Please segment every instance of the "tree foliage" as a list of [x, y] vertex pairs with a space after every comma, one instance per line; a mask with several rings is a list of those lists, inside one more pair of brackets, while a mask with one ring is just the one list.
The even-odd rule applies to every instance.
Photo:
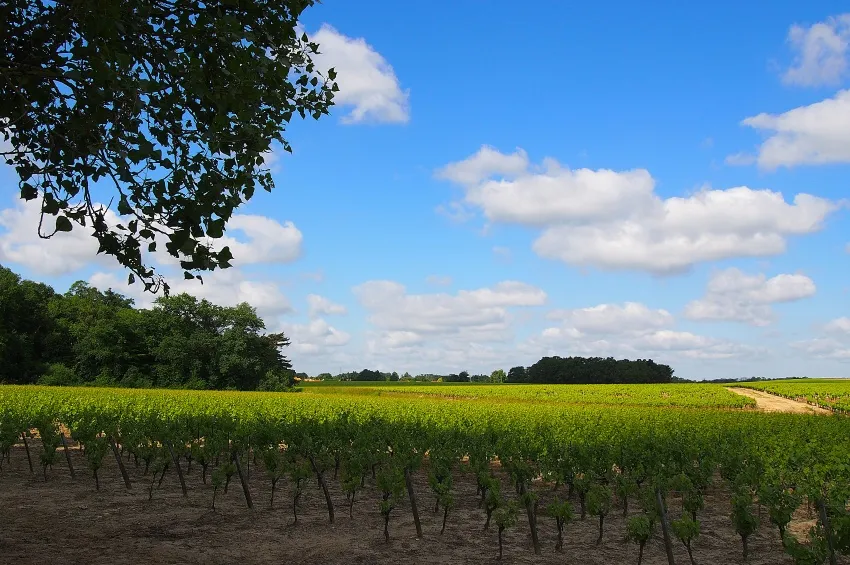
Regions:
[[245, 303], [226, 308], [185, 294], [159, 297], [151, 309], [135, 309], [132, 300], [110, 290], [103, 292], [81, 281], [73, 284], [66, 294], [57, 294], [49, 286], [24, 280], [7, 268], [0, 266], [0, 360], [0, 382], [17, 383], [121, 385], [135, 387], [150, 386], [253, 390], [283, 390], [292, 386], [295, 375], [288, 360], [280, 351], [290, 342], [283, 333], [265, 333], [265, 325], [253, 307]]
[[[275, 142], [292, 151], [282, 132], [294, 116], [319, 118], [329, 112], [337, 86], [333, 68], [324, 77], [313, 65], [319, 46], [296, 28], [300, 16], [315, 0], [122, 0], [114, 2], [58, 2], [43, 0], [8, 0], [0, 9], [4, 40], [0, 49], [0, 130], [11, 148], [1, 154], [17, 169], [21, 199], [42, 201], [38, 233], [46, 239], [59, 232], [88, 228], [99, 243], [99, 252], [111, 255], [152, 291], [167, 283], [149, 267], [143, 252], [154, 252], [163, 240], [167, 253], [180, 260], [187, 279], [200, 272], [229, 267], [232, 256], [228, 247], [216, 248], [209, 240], [220, 238], [235, 209], [252, 197], [257, 186], [270, 191], [274, 184], [263, 157]], [[109, 202], [125, 220], [108, 226], [106, 208], [96, 203], [96, 189], [111, 194]]]
[[516, 383], [579, 384], [589, 384], [608, 383], [612, 384], [645, 383], [670, 383], [674, 372], [669, 366], [656, 363], [652, 360], [616, 360], [612, 358], [594, 358], [572, 357], [563, 358], [556, 357], [544, 357], [529, 368], [515, 367], [510, 370], [507, 376], [507, 382]]

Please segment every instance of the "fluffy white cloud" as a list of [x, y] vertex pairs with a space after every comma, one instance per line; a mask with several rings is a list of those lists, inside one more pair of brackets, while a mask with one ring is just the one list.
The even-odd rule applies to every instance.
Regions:
[[709, 337], [694, 334], [690, 332], [686, 332], [669, 330], [657, 330], [659, 331], [650, 332], [640, 336], [632, 343], [633, 347], [644, 349], [648, 351], [677, 351], [700, 350], [709, 347], [717, 342]]
[[510, 308], [536, 306], [546, 303], [546, 293], [536, 287], [516, 281], [504, 281], [489, 287], [469, 291], [463, 290], [454, 295], [445, 293], [423, 294], [408, 294], [404, 286], [393, 281], [369, 281], [352, 289], [360, 302], [370, 313], [369, 320], [377, 330], [369, 333], [366, 344], [369, 353], [401, 358], [413, 354], [410, 349], [429, 349], [446, 350], [477, 346], [488, 347], [491, 342], [506, 342], [512, 338]]
[[831, 359], [845, 361], [850, 361], [850, 344], [831, 338], [815, 338], [813, 339], [797, 341], [789, 344], [794, 348], [812, 357], [824, 359]]
[[[19, 264], [38, 274], [54, 276], [72, 273], [90, 265], [113, 268], [116, 264], [111, 256], [97, 254], [98, 243], [91, 235], [91, 229], [75, 225], [71, 232], [59, 232], [47, 241], [39, 237], [38, 226], [40, 211], [40, 201], [25, 202], [20, 201], [13, 207], [0, 211], [0, 225], [4, 230], [0, 235], [0, 262]], [[265, 216], [235, 214], [227, 224], [228, 234], [219, 239], [210, 240], [216, 250], [229, 245], [234, 256], [233, 265], [264, 263], [288, 263], [300, 257], [303, 234], [290, 222], [281, 223]], [[168, 255], [165, 250], [166, 237], [158, 237], [158, 253], [150, 254], [145, 251], [146, 260], [169, 266], [177, 266], [178, 260]], [[105, 222], [112, 227], [120, 222], [120, 218], [109, 209], [105, 215]], [[52, 217], [45, 217], [45, 224], [41, 230], [44, 235], [53, 231]], [[244, 236], [239, 239], [233, 236], [239, 232]]]
[[[234, 257], [232, 265], [283, 263], [293, 262], [300, 256], [303, 236], [299, 229], [291, 222], [287, 221], [283, 224], [269, 217], [254, 215], [234, 214], [226, 226], [227, 231], [225, 236], [212, 241], [214, 249], [220, 249], [228, 245]], [[233, 237], [234, 231], [242, 232], [248, 241], [243, 241]]]
[[673, 316], [667, 311], [662, 309], [652, 310], [643, 304], [632, 302], [626, 302], [623, 306], [612, 304], [602, 304], [597, 306], [579, 309], [567, 310], [555, 310], [546, 315], [551, 319], [562, 320], [578, 332], [612, 334], [634, 331], [640, 331], [671, 326], [674, 322]]
[[691, 302], [686, 305], [684, 313], [687, 318], [694, 320], [720, 320], [745, 322], [755, 326], [767, 326], [774, 320], [774, 314], [771, 308], [771, 304], [793, 301], [812, 296], [816, 291], [815, 283], [807, 276], [800, 274], [780, 274], [768, 279], [764, 274], [748, 275], [735, 268], [731, 268], [713, 274], [708, 284], [705, 297]]
[[[532, 172], [526, 153], [520, 150], [512, 155], [504, 155], [485, 145], [477, 153], [465, 160], [447, 165], [437, 171], [436, 176], [465, 186], [465, 202], [480, 208], [488, 219], [495, 222], [515, 223], [540, 226], [571, 221], [585, 222], [620, 217], [630, 211], [640, 212], [653, 204], [654, 181], [648, 172], [642, 169], [620, 173], [608, 170], [565, 169], [552, 159], [545, 160], [543, 172]], [[500, 178], [492, 179], [497, 174]]]
[[553, 310], [546, 318], [563, 321], [561, 326], [547, 328], [528, 339], [524, 345], [527, 351], [537, 350], [546, 355], [570, 355], [637, 358], [651, 358], [664, 362], [680, 362], [684, 359], [697, 360], [716, 360], [751, 357], [764, 353], [762, 349], [748, 345], [672, 329], [675, 320], [668, 311], [661, 309], [653, 310], [640, 303], [628, 302], [622, 305], [610, 304], [571, 310]]
[[789, 30], [788, 41], [795, 56], [793, 64], [783, 75], [783, 81], [788, 84], [807, 86], [838, 83], [846, 74], [848, 69], [848, 47], [850, 47], [850, 13], [827, 18], [825, 21], [806, 27], [795, 24]]
[[485, 145], [481, 147], [477, 153], [465, 160], [449, 164], [437, 170], [435, 174], [439, 178], [463, 185], [475, 185], [495, 175], [511, 178], [524, 174], [528, 168], [530, 163], [526, 152], [518, 148], [515, 153], [507, 155], [490, 146]]
[[463, 202], [452, 204], [475, 206], [491, 221], [541, 227], [543, 231], [532, 247], [538, 255], [576, 265], [595, 266], [604, 269], [631, 269], [666, 274], [688, 270], [694, 263], [737, 257], [755, 257], [784, 253], [787, 236], [810, 233], [819, 230], [825, 217], [837, 207], [832, 201], [800, 193], [789, 204], [779, 192], [739, 187], [722, 190], [704, 188], [686, 197], [660, 198], [654, 191], [654, 179], [643, 169], [620, 172], [608, 170], [566, 169], [550, 158], [536, 171], [522, 152], [497, 158], [493, 149], [485, 147], [468, 159], [448, 165], [437, 172], [437, 176], [458, 182], [465, 191]]
[[409, 91], [401, 89], [400, 83], [392, 67], [383, 56], [379, 53], [362, 38], [353, 38], [345, 36], [329, 25], [325, 24], [309, 38], [318, 43], [320, 54], [314, 57], [318, 68], [326, 70], [334, 67], [338, 75], [336, 80], [340, 89], [335, 95], [334, 101], [337, 106], [349, 106], [353, 107], [349, 114], [342, 118], [343, 123], [379, 122], [386, 123], [405, 123], [409, 121]]
[[[791, 167], [799, 165], [813, 165], [850, 162], [850, 90], [841, 90], [834, 97], [806, 106], [798, 107], [781, 114], [773, 114], [763, 113], [744, 119], [742, 124], [766, 133], [768, 137], [759, 147], [755, 160], [760, 168], [773, 171], [779, 167]], [[736, 164], [743, 162], [739, 156], [727, 158], [727, 163]]]
[[850, 317], [839, 317], [828, 322], [822, 326], [823, 334], [812, 338], [793, 342], [790, 346], [812, 358], [841, 361], [850, 361]]
[[764, 353], [763, 349], [747, 345], [671, 329], [653, 329], [626, 331], [596, 332], [583, 332], [574, 327], [566, 325], [561, 327], [548, 328], [526, 341], [523, 348], [529, 351], [539, 351], [541, 355], [550, 355], [611, 356], [619, 358], [652, 358], [660, 362], [671, 362], [675, 365], [683, 359], [719, 360], [736, 358], [753, 357]]
[[[268, 327], [273, 326], [275, 317], [293, 311], [289, 301], [275, 283], [267, 281], [255, 281], [247, 280], [242, 272], [235, 268], [217, 270], [203, 275], [204, 283], [202, 284], [196, 280], [186, 280], [176, 277], [168, 278], [172, 294], [187, 293], [201, 299], [205, 299], [218, 305], [233, 306], [246, 301], [256, 308], [260, 316], [264, 318]], [[118, 275], [112, 272], [97, 272], [88, 280], [91, 285], [102, 290], [109, 288], [133, 298], [139, 307], [150, 307], [156, 297], [149, 292], [145, 292], [143, 286], [137, 282], [129, 286], [124, 275]]]
[[309, 315], [311, 318], [315, 318], [321, 315], [342, 315], [347, 313], [347, 308], [343, 305], [334, 303], [327, 298], [314, 294], [310, 294], [307, 296], [307, 300], [309, 307]]
[[337, 348], [347, 344], [351, 338], [349, 334], [330, 325], [323, 319], [317, 319], [305, 324], [291, 324], [287, 323], [281, 324], [281, 328], [291, 341], [290, 347], [294, 353], [310, 356], [324, 354], [330, 348]]
[[[0, 263], [13, 263], [21, 265], [35, 273], [48, 276], [57, 276], [77, 271], [92, 263], [103, 265], [114, 264], [114, 260], [104, 255], [97, 255], [98, 243], [91, 235], [92, 230], [75, 225], [71, 232], [58, 232], [48, 240], [40, 238], [38, 229], [41, 204], [37, 201], [24, 202], [20, 200], [15, 207], [0, 211], [0, 224], [5, 230], [0, 236]], [[54, 217], [46, 216], [40, 233], [46, 235], [54, 231]], [[112, 211], [106, 211], [105, 220], [110, 226], [118, 223], [118, 218]]]

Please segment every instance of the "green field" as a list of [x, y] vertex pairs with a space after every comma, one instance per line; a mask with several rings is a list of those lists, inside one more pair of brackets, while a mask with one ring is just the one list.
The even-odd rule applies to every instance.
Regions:
[[730, 391], [722, 386], [713, 384], [655, 384], [633, 385], [604, 384], [596, 385], [542, 385], [531, 384], [477, 385], [470, 383], [435, 383], [431, 384], [379, 382], [372, 383], [358, 382], [339, 383], [311, 383], [303, 387], [305, 394], [325, 394], [379, 396], [425, 396], [476, 400], [547, 402], [563, 404], [582, 404], [711, 408], [755, 408], [755, 401]]

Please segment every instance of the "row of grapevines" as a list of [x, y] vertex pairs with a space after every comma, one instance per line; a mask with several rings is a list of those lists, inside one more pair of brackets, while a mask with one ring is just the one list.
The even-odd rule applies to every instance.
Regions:
[[714, 384], [650, 384], [630, 385], [626, 384], [564, 385], [515, 384], [511, 385], [461, 386], [403, 385], [373, 387], [368, 385], [337, 387], [329, 386], [315, 387], [305, 387], [305, 392], [313, 394], [358, 394], [379, 396], [404, 394], [418, 396], [425, 395], [469, 399], [515, 400], [537, 402], [543, 401], [556, 403], [709, 408], [744, 408], [755, 407], [755, 401]]
[[756, 389], [787, 398], [798, 400], [802, 400], [811, 404], [846, 413], [850, 412], [850, 379], [806, 379], [804, 380], [774, 381], [751, 383], [743, 383], [738, 386]]
[[[385, 536], [389, 539], [391, 515], [405, 494], [415, 509], [417, 496], [410, 477], [427, 461], [428, 482], [445, 519], [454, 505], [453, 478], [461, 468], [474, 475], [482, 507], [500, 534], [524, 513], [536, 552], [540, 552], [537, 520], [551, 517], [558, 522], [559, 540], [573, 513], [569, 501], [557, 500], [538, 515], [541, 481], [566, 487], [582, 513], [598, 518], [601, 542], [605, 519], [616, 499], [627, 513], [630, 500], [644, 511], [630, 520], [628, 534], [642, 549], [656, 524], [661, 524], [666, 540], [677, 536], [691, 551], [706, 493], [718, 471], [733, 493], [730, 513], [746, 554], [746, 541], [758, 525], [754, 501], [767, 506], [770, 523], [780, 531], [785, 549], [801, 562], [821, 563], [830, 554], [850, 553], [850, 418], [624, 406], [601, 409], [593, 406], [519, 403], [451, 402], [437, 398], [326, 397], [265, 393], [200, 392], [24, 387], [0, 387], [0, 450], [7, 452], [20, 436], [37, 428], [46, 456], [41, 460], [46, 472], [56, 451], [51, 431], [63, 426], [83, 445], [86, 461], [95, 476], [109, 450], [124, 449], [152, 471], [151, 490], [169, 466], [188, 460], [203, 467], [203, 480], [211, 479], [214, 498], [254, 455], [261, 461], [273, 486], [286, 475], [295, 489], [294, 513], [303, 483], [313, 475], [324, 490], [330, 522], [334, 520], [335, 504], [327, 489], [328, 480], [339, 480], [352, 513], [353, 503], [370, 476], [379, 491]], [[802, 545], [784, 533], [792, 514], [804, 500], [813, 501], [821, 517], [808, 545]], [[674, 494], [681, 499], [682, 517], [669, 516], [668, 500]], [[499, 461], [514, 493], [506, 492], [492, 462]], [[413, 513], [418, 533], [421, 529], [417, 513]]]

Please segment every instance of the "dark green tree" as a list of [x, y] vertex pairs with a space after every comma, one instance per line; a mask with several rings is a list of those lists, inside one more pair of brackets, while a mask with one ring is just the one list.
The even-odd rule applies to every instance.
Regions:
[[48, 362], [56, 326], [50, 311], [50, 303], [54, 298], [55, 293], [49, 286], [21, 279], [17, 274], [0, 265], [0, 361], [0, 382], [19, 383], [33, 383], [45, 370]]
[[[109, 254], [130, 271], [130, 283], [138, 277], [149, 291], [169, 286], [148, 265], [143, 252], [154, 252], [163, 240], [167, 253], [180, 260], [186, 279], [216, 268], [229, 268], [232, 256], [228, 247], [216, 248], [209, 240], [221, 237], [235, 209], [251, 198], [258, 186], [270, 191], [274, 184], [262, 157], [275, 142], [292, 151], [282, 132], [294, 116], [319, 118], [329, 112], [337, 86], [333, 68], [324, 77], [311, 60], [320, 48], [296, 27], [300, 16], [316, 0], [120, 0], [112, 2], [60, 2], [44, 0], [7, 0], [0, 8], [0, 100], [0, 132], [11, 148], [1, 154], [18, 172], [21, 199], [41, 201], [41, 219], [35, 228], [43, 238], [74, 229], [88, 229], [99, 243], [99, 252]], [[111, 226], [97, 198], [104, 197], [124, 219]]]
[[527, 382], [527, 373], [525, 367], [518, 366], [510, 369], [507, 375], [507, 383], [518, 383]]

